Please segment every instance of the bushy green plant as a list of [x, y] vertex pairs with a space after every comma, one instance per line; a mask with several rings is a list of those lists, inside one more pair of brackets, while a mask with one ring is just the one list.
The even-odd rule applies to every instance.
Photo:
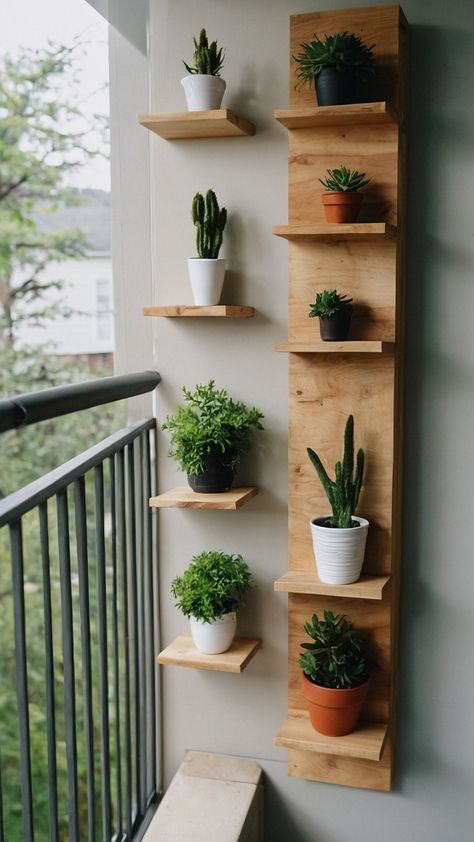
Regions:
[[304, 622], [305, 631], [313, 639], [311, 643], [304, 642], [300, 645], [305, 651], [300, 655], [299, 664], [307, 678], [316, 685], [334, 689], [349, 689], [363, 684], [368, 678], [368, 659], [364, 638], [353, 626], [346, 616], [341, 614], [335, 615], [330, 611], [324, 611], [324, 619], [320, 619], [314, 614], [310, 622]]
[[356, 170], [351, 170], [343, 165], [339, 168], [327, 170], [327, 178], [323, 179], [319, 179], [320, 183], [330, 192], [354, 192], [361, 188], [370, 182], [370, 179], [365, 179], [365, 173], [361, 173]]
[[300, 52], [292, 58], [298, 64], [297, 77], [300, 83], [311, 83], [314, 77], [320, 74], [323, 68], [330, 66], [335, 68], [337, 72], [351, 71], [360, 78], [365, 79], [374, 74], [373, 57], [373, 46], [367, 47], [358, 36], [346, 31], [328, 36], [321, 40], [315, 34], [311, 43], [304, 43], [300, 45]]
[[346, 295], [339, 295], [336, 290], [326, 290], [316, 294], [316, 298], [314, 303], [310, 305], [309, 317], [326, 317], [331, 318], [346, 307], [351, 305], [353, 298], [348, 299]]
[[249, 409], [241, 402], [237, 402], [230, 398], [226, 390], [216, 388], [213, 379], [208, 384], [196, 385], [194, 392], [182, 387], [185, 403], [179, 406], [175, 414], [167, 417], [163, 429], [169, 431], [171, 439], [170, 455], [177, 460], [183, 471], [190, 475], [202, 473], [204, 466], [204, 457], [211, 452], [219, 451], [227, 455], [230, 465], [235, 469], [239, 463], [241, 454], [250, 448], [252, 434], [255, 429], [263, 430], [260, 421], [264, 416], [256, 407]]
[[227, 613], [237, 611], [243, 606], [245, 594], [252, 586], [251, 575], [248, 566], [241, 555], [230, 555], [216, 551], [207, 551], [194, 556], [189, 566], [182, 576], [176, 577], [171, 584], [171, 592], [178, 601], [176, 605], [186, 617], [192, 616], [201, 621], [209, 623], [220, 618]]
[[355, 475], [354, 471], [354, 421], [353, 416], [349, 415], [346, 424], [344, 435], [344, 453], [342, 461], [335, 462], [335, 480], [331, 480], [323, 466], [319, 457], [311, 448], [307, 448], [308, 455], [317, 473], [332, 508], [332, 517], [327, 525], [337, 528], [349, 528], [359, 526], [351, 520], [356, 510], [362, 484], [364, 467], [364, 452], [361, 448], [357, 453]]
[[182, 61], [186, 69], [189, 74], [198, 74], [219, 76], [222, 69], [224, 58], [224, 53], [222, 48], [217, 49], [217, 42], [213, 41], [209, 46], [206, 30], [202, 29], [200, 33], [199, 40], [193, 38], [195, 49], [193, 57], [194, 63], [193, 67]]
[[223, 233], [227, 219], [227, 212], [226, 208], [220, 208], [214, 191], [211, 189], [207, 191], [205, 198], [199, 193], [195, 194], [192, 204], [192, 220], [197, 229], [196, 238], [196, 245], [199, 258], [217, 259], [223, 240]]

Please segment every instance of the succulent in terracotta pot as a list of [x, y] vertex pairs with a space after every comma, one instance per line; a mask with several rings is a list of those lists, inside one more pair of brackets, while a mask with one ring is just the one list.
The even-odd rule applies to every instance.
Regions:
[[356, 222], [358, 217], [363, 198], [362, 194], [357, 191], [369, 183], [370, 179], [365, 179], [365, 174], [356, 170], [352, 170], [341, 164], [340, 168], [328, 169], [326, 178], [318, 180], [327, 189], [322, 195], [323, 203], [327, 222], [334, 223], [349, 223]]
[[320, 38], [314, 34], [312, 42], [300, 44], [300, 53], [292, 57], [298, 66], [296, 73], [299, 82], [312, 84], [314, 80], [317, 101], [319, 106], [347, 104], [363, 101], [366, 97], [364, 90], [366, 81], [374, 74], [373, 44], [370, 48], [355, 34], [345, 31]]
[[345, 295], [339, 295], [336, 290], [325, 290], [316, 294], [316, 298], [314, 303], [310, 305], [309, 313], [309, 317], [319, 317], [320, 329], [321, 338], [325, 341], [342, 341], [346, 340], [349, 332], [352, 310], [352, 298], [349, 298]]

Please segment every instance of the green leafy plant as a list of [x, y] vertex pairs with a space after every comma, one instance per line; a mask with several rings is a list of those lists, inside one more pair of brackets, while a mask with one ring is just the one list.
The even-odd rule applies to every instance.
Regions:
[[370, 182], [370, 179], [365, 179], [365, 173], [361, 173], [356, 170], [351, 170], [343, 165], [339, 168], [327, 170], [327, 178], [323, 179], [319, 179], [320, 183], [330, 192], [354, 192], [361, 188]]
[[182, 61], [186, 69], [189, 74], [198, 74], [219, 76], [223, 66], [224, 54], [222, 47], [218, 49], [216, 40], [209, 44], [205, 28], [200, 31], [199, 41], [195, 38], [193, 38], [195, 49], [193, 57], [194, 63], [193, 67]]
[[194, 556], [189, 566], [182, 576], [176, 577], [171, 584], [171, 592], [178, 601], [176, 605], [186, 617], [192, 616], [201, 621], [209, 623], [230, 612], [238, 611], [244, 604], [245, 593], [253, 586], [249, 569], [241, 555], [229, 555], [222, 552], [208, 551]]
[[205, 198], [199, 193], [194, 196], [192, 204], [192, 220], [197, 229], [196, 238], [196, 245], [199, 258], [217, 259], [223, 240], [223, 233], [227, 219], [227, 212], [226, 208], [220, 209], [215, 193], [211, 189], [207, 191]]
[[224, 389], [219, 390], [215, 388], [215, 384], [212, 379], [208, 384], [195, 386], [194, 393], [183, 387], [185, 404], [179, 406], [175, 415], [167, 417], [162, 429], [170, 431], [171, 443], [170, 456], [176, 459], [184, 471], [191, 476], [201, 473], [204, 467], [203, 457], [212, 452], [219, 451], [228, 456], [229, 464], [235, 469], [239, 463], [241, 454], [250, 448], [252, 434], [255, 429], [263, 430], [260, 420], [264, 415], [256, 408], [249, 409], [241, 402], [235, 402]]
[[313, 683], [323, 687], [335, 689], [348, 689], [359, 686], [367, 680], [369, 672], [368, 657], [364, 638], [353, 626], [346, 616], [342, 614], [335, 615], [330, 611], [324, 611], [324, 619], [320, 619], [314, 614], [310, 622], [304, 622], [304, 629], [312, 639], [311, 643], [304, 642], [300, 645], [305, 651], [300, 655], [299, 664], [307, 678]]
[[335, 480], [330, 479], [319, 457], [311, 448], [307, 448], [308, 455], [317, 473], [332, 508], [332, 517], [326, 525], [336, 528], [349, 528], [359, 526], [351, 520], [357, 508], [363, 478], [364, 466], [364, 452], [361, 448], [357, 453], [355, 475], [354, 471], [354, 418], [350, 414], [346, 423], [344, 435], [344, 453], [342, 461], [335, 462]]
[[309, 317], [326, 317], [330, 318], [334, 316], [343, 309], [351, 305], [353, 298], [348, 299], [346, 295], [339, 295], [336, 290], [325, 290], [316, 294], [316, 298], [314, 303], [310, 305]]
[[373, 57], [373, 46], [367, 47], [358, 36], [345, 31], [328, 36], [321, 40], [315, 35], [311, 43], [304, 43], [300, 45], [300, 52], [292, 59], [299, 65], [296, 72], [299, 83], [311, 83], [314, 77], [318, 75], [325, 67], [332, 66], [339, 72], [350, 70], [360, 78], [365, 79], [374, 74]]

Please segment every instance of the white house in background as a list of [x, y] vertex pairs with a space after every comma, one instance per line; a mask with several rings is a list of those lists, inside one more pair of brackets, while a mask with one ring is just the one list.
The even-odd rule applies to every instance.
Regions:
[[58, 356], [78, 356], [90, 358], [91, 365], [110, 362], [114, 351], [113, 286], [111, 247], [110, 194], [99, 190], [83, 190], [83, 204], [75, 207], [61, 209], [57, 214], [46, 218], [47, 231], [78, 227], [85, 229], [90, 247], [87, 257], [81, 260], [69, 260], [48, 266], [42, 275], [44, 281], [61, 279], [65, 284], [61, 290], [49, 290], [47, 300], [52, 303], [60, 300], [73, 314], [67, 318], [57, 318], [49, 320], [41, 328], [25, 323], [21, 338], [30, 345], [41, 344], [46, 341], [52, 343]]

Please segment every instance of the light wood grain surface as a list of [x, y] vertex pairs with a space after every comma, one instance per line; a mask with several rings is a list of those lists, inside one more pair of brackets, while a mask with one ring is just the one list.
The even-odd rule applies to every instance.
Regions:
[[344, 585], [337, 585], [321, 582], [316, 571], [307, 571], [291, 570], [275, 581], [274, 586], [275, 591], [280, 592], [334, 596], [340, 596], [350, 598], [370, 599], [381, 600], [390, 581], [390, 577], [362, 574], [357, 582]]
[[228, 137], [250, 136], [255, 134], [255, 125], [237, 113], [229, 109], [217, 109], [208, 111], [185, 112], [153, 114], [143, 114], [139, 116], [139, 123], [166, 140], [180, 139]]
[[237, 673], [242, 672], [261, 646], [261, 641], [257, 639], [236, 638], [229, 649], [225, 653], [210, 655], [199, 651], [194, 644], [191, 636], [180, 635], [158, 655], [158, 662], [163, 665], [169, 665], [214, 671]]
[[308, 711], [290, 710], [288, 715], [275, 738], [275, 745], [298, 750], [316, 752], [338, 756], [351, 757], [377, 761], [381, 758], [387, 734], [387, 724], [361, 721], [353, 733], [340, 737], [330, 737], [321, 734], [314, 729], [310, 721]]
[[143, 307], [143, 314], [147, 316], [177, 318], [252, 318], [255, 312], [253, 307], [238, 305], [219, 305], [207, 306], [185, 305], [170, 305], [162, 306], [155, 305]]
[[297, 129], [319, 127], [324, 126], [361, 125], [387, 123], [398, 123], [398, 118], [394, 108], [385, 102], [370, 102], [344, 105], [328, 106], [308, 106], [303, 108], [287, 109], [279, 109], [275, 111], [275, 119], [288, 129]]
[[188, 486], [180, 486], [149, 499], [149, 506], [159, 508], [186, 508], [218, 510], [237, 510], [255, 496], [258, 492], [257, 487], [250, 487], [234, 488], [227, 492], [221, 493], [196, 493]]

